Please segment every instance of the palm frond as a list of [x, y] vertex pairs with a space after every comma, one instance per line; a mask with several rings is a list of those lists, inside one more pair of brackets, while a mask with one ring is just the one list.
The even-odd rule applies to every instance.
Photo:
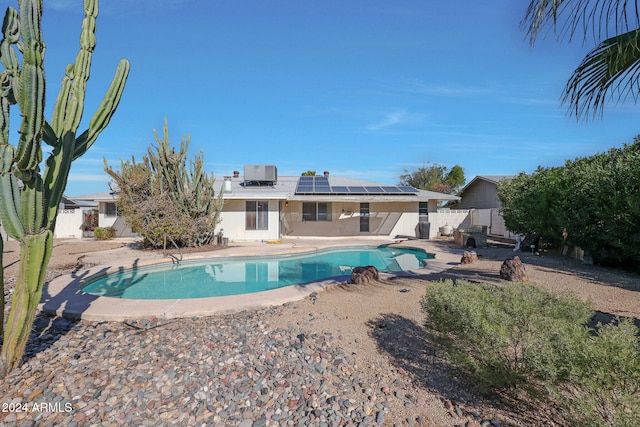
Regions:
[[601, 112], [606, 98], [611, 97], [617, 97], [619, 102], [624, 102], [630, 95], [636, 102], [640, 91], [640, 28], [602, 41], [598, 46], [588, 53], [570, 78], [565, 88], [563, 99], [563, 103], [569, 103], [570, 112], [578, 118], [584, 117], [592, 113], [594, 117]]
[[582, 34], [584, 40], [590, 36], [597, 41], [620, 33], [627, 32], [640, 27], [640, 12], [638, 1], [624, 0], [531, 0], [529, 4], [524, 18], [521, 23], [522, 28], [526, 30], [526, 36], [533, 45], [536, 38], [545, 26], [552, 26], [556, 36], [565, 37], [571, 40], [578, 34]]

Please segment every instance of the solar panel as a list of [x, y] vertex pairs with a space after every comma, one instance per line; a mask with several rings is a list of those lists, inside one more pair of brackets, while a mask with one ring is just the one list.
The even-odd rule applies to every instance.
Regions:
[[411, 186], [398, 186], [398, 187], [402, 192], [409, 193], [417, 193], [418, 191], [418, 190]]
[[362, 186], [348, 186], [349, 191], [350, 193], [354, 193], [365, 194], [366, 192], [365, 188]]
[[384, 192], [380, 186], [366, 186], [365, 189], [369, 194], [384, 194]]
[[317, 176], [313, 177], [316, 184], [318, 184], [319, 183], [328, 185], [329, 184], [328, 179], [327, 177], [321, 176]]
[[387, 193], [401, 193], [402, 191], [401, 189], [396, 186], [383, 186], [382, 189]]
[[339, 194], [376, 195], [417, 193], [418, 191], [414, 187], [408, 186], [392, 186], [388, 185], [378, 186], [374, 185], [366, 186], [355, 185], [357, 186], [330, 186], [328, 177], [322, 176], [300, 176], [298, 182], [296, 189], [296, 194], [305, 194], [309, 195], [316, 194]]
[[349, 190], [347, 186], [332, 186], [331, 189], [333, 193], [349, 193]]

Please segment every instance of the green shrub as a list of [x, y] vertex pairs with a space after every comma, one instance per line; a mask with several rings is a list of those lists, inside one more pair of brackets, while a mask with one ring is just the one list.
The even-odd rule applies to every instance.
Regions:
[[591, 329], [586, 326], [592, 314], [589, 306], [570, 295], [553, 294], [530, 285], [512, 284], [501, 286], [446, 280], [429, 286], [422, 302], [426, 316], [426, 327], [441, 339], [454, 366], [464, 369], [484, 390], [520, 386], [527, 390], [546, 393], [532, 393], [532, 398], [550, 398], [551, 403], [562, 409], [570, 425], [631, 427], [640, 425], [640, 344], [638, 328], [628, 319]]
[[110, 240], [114, 238], [115, 238], [116, 232], [115, 228], [111, 227], [101, 228], [103, 227], [98, 227], [94, 229], [94, 238], [98, 240]]
[[584, 334], [584, 325], [593, 314], [587, 305], [573, 297], [555, 295], [527, 284], [511, 284], [500, 286], [447, 280], [428, 287], [421, 304], [427, 315], [426, 326], [440, 337], [453, 363], [467, 371], [483, 389], [514, 387], [526, 383], [533, 377], [541, 377], [555, 380], [566, 377], [570, 372], [557, 349], [569, 345]]
[[498, 188], [498, 195], [502, 205], [502, 213], [507, 228], [513, 233], [542, 235], [544, 242], [553, 247], [565, 243], [562, 233], [565, 227], [568, 233], [567, 244], [580, 247], [591, 254], [597, 264], [618, 266], [636, 270], [640, 264], [640, 248], [637, 230], [640, 207], [640, 136], [636, 136], [633, 144], [611, 149], [606, 152], [566, 162], [562, 167], [540, 167], [531, 174], [522, 173], [510, 181], [503, 181]]
[[590, 336], [573, 349], [564, 354], [572, 368], [568, 380], [557, 384], [551, 384], [551, 389], [555, 397], [567, 407], [574, 425], [591, 426], [631, 427], [640, 425], [640, 342], [638, 338], [638, 328], [628, 319], [615, 324], [601, 325], [596, 336]]

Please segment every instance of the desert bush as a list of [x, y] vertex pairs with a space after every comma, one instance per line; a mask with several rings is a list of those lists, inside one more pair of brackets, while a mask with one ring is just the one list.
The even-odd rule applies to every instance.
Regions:
[[513, 284], [502, 286], [447, 280], [430, 285], [422, 301], [427, 330], [439, 337], [453, 365], [467, 371], [483, 390], [512, 388], [518, 386], [531, 392], [530, 397], [544, 399], [562, 410], [570, 425], [593, 426], [628, 427], [640, 425], [640, 344], [638, 328], [628, 319], [592, 328], [586, 326], [592, 315], [589, 305], [568, 294], [554, 294], [531, 285]]
[[573, 425], [590, 426], [631, 427], [640, 425], [640, 342], [638, 338], [638, 329], [629, 319], [615, 323], [611, 323], [597, 328], [597, 334], [588, 336], [586, 340], [578, 341], [576, 348], [568, 348], [564, 355], [572, 370], [566, 381], [549, 385], [553, 395], [567, 409]]
[[115, 238], [116, 232], [115, 228], [111, 227], [101, 228], [103, 227], [98, 227], [94, 229], [94, 238], [98, 240], [110, 240], [114, 238]]
[[571, 370], [564, 362], [559, 348], [573, 346], [572, 342], [583, 335], [584, 325], [593, 314], [587, 305], [568, 295], [551, 294], [531, 285], [521, 284], [510, 284], [503, 286], [446, 280], [429, 286], [421, 304], [426, 314], [426, 327], [441, 339], [453, 363], [468, 372], [482, 389], [506, 388], [527, 384], [529, 379], [540, 377], [555, 379], [566, 378]]

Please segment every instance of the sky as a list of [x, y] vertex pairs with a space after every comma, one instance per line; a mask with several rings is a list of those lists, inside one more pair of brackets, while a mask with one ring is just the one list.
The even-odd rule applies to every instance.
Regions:
[[[107, 191], [110, 179], [103, 169], [103, 158], [117, 169], [121, 160], [140, 159], [154, 141], [154, 129], [161, 133], [165, 117], [168, 122], [171, 144], [178, 148], [182, 137], [190, 136], [189, 159], [202, 150], [207, 170], [219, 180], [250, 164], [276, 164], [280, 176], [300, 174], [308, 170], [387, 184], [398, 184], [400, 175], [428, 165], [461, 166], [468, 181], [478, 175], [512, 175], [532, 172], [539, 166], [560, 166], [567, 160], [599, 153], [631, 142], [638, 133], [639, 105], [609, 101], [602, 117], [577, 120], [561, 102], [562, 91], [571, 73], [594, 43], [559, 40], [550, 32], [531, 47], [520, 24], [529, 1], [497, 0], [492, 1], [462, 0], [454, 2], [415, 0], [268, 0], [102, 0], [97, 25], [97, 42], [80, 132], [84, 130], [110, 82], [119, 58], [128, 58], [132, 67], [120, 106], [108, 126], [88, 152], [73, 163], [65, 195], [72, 196]], [[46, 45], [47, 117], [51, 114], [66, 64], [73, 62], [78, 49], [83, 0], [45, 0], [43, 16], [43, 34]]]

